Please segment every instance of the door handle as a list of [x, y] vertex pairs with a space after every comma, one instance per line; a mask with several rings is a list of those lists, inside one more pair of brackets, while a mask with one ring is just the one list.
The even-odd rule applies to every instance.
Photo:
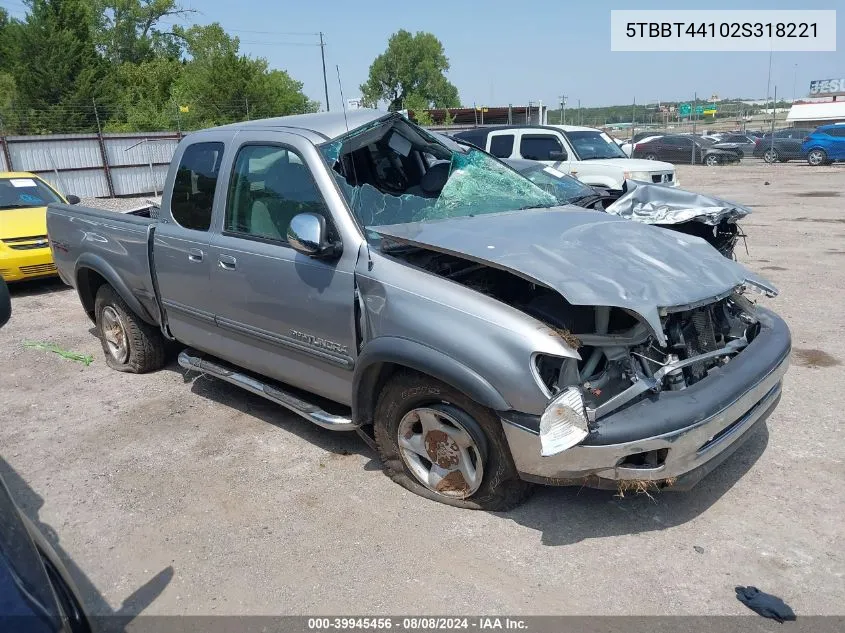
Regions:
[[237, 261], [235, 257], [229, 255], [221, 254], [218, 258], [219, 267], [225, 270], [235, 270], [236, 268]]
[[202, 262], [204, 255], [203, 250], [195, 248], [191, 248], [188, 252], [188, 259], [193, 262]]

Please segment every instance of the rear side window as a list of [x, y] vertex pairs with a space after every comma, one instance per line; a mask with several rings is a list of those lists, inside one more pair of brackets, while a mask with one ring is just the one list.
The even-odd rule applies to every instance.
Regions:
[[840, 126], [842, 127], [830, 128], [825, 132], [829, 135], [834, 137], [845, 138], [845, 126]]
[[491, 136], [490, 147], [490, 153], [499, 158], [509, 158], [513, 152], [514, 140], [514, 135], [510, 134], [506, 135]]
[[520, 145], [520, 153], [523, 158], [533, 160], [555, 160], [550, 157], [550, 152], [558, 152], [562, 151], [562, 146], [559, 140], [555, 136], [549, 135], [522, 135]]
[[223, 143], [214, 142], [190, 144], [183, 154], [175, 177], [171, 205], [171, 213], [175, 222], [188, 229], [206, 231], [210, 229], [213, 203], [224, 147]]

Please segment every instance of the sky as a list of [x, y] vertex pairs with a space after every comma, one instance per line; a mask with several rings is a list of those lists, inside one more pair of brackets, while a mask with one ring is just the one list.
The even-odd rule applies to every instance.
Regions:
[[[217, 22], [241, 40], [241, 51], [266, 58], [272, 67], [282, 69], [301, 82], [307, 97], [325, 103], [318, 33], [324, 32], [330, 103], [339, 107], [338, 65], [345, 99], [358, 97], [372, 60], [386, 49], [389, 36], [400, 29], [431, 32], [441, 40], [451, 64], [448, 79], [457, 86], [463, 105], [523, 105], [540, 101], [557, 108], [560, 95], [567, 95], [568, 107], [592, 106], [686, 100], [716, 94], [722, 97], [766, 98], [770, 53], [748, 52], [631, 53], [610, 51], [610, 9], [771, 9], [837, 9], [838, 51], [815, 53], [773, 53], [771, 83], [785, 99], [806, 95], [811, 80], [845, 77], [845, 4], [837, 0], [769, 0], [765, 2], [710, 0], [703, 2], [565, 0], [427, 0], [423, 2], [358, 0], [350, 3], [333, 0], [181, 0], [183, 6], [197, 10], [180, 24]], [[12, 15], [23, 16], [24, 7], [21, 0], [0, 0]]]

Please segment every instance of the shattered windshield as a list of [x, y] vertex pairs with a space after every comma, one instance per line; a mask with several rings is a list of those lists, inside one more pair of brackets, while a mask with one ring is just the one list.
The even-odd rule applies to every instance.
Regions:
[[595, 190], [576, 179], [556, 169], [541, 164], [518, 171], [531, 181], [556, 197], [560, 204], [567, 204], [598, 195]]
[[595, 130], [587, 131], [570, 131], [566, 133], [567, 136], [581, 160], [623, 158], [627, 158], [627, 156], [613, 140], [605, 133]]
[[558, 205], [557, 198], [484, 152], [457, 144], [449, 138], [429, 133], [398, 114], [372, 123], [324, 145], [320, 148], [350, 208], [361, 226], [370, 227], [450, 218]]

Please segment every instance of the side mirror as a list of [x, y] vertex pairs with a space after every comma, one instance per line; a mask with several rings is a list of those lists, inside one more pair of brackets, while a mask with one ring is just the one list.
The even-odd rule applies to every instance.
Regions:
[[300, 213], [292, 218], [287, 230], [287, 240], [291, 247], [298, 252], [311, 257], [325, 257], [333, 255], [335, 251], [334, 245], [328, 242], [328, 233], [325, 218], [320, 215], [312, 213]]
[[4, 280], [0, 276], [0, 328], [7, 323], [11, 315], [11, 302], [8, 288]]
[[559, 161], [563, 161], [568, 160], [568, 155], [565, 150], [557, 151], [552, 150], [548, 152], [548, 160]]
[[80, 204], [81, 200], [78, 196], [71, 194], [68, 195], [64, 197], [66, 198], [68, 204], [73, 205]]

